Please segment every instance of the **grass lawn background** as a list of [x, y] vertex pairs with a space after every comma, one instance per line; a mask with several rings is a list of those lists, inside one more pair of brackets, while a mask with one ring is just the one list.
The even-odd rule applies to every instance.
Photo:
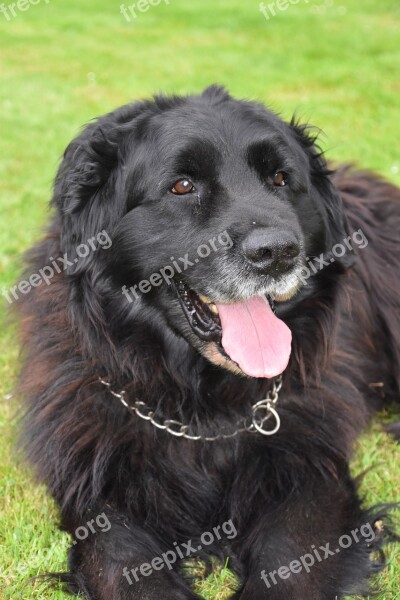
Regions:
[[[8, 21], [0, 12], [1, 59], [0, 116], [0, 288], [12, 286], [20, 270], [19, 254], [37, 239], [46, 216], [52, 181], [62, 150], [86, 121], [133, 99], [147, 96], [158, 91], [181, 93], [196, 91], [213, 82], [224, 83], [234, 95], [262, 100], [287, 118], [294, 112], [324, 129], [323, 145], [330, 157], [339, 160], [357, 160], [365, 167], [373, 168], [400, 185], [399, 135], [400, 49], [400, 6], [397, 0], [303, 0], [267, 21], [259, 11], [257, 0], [170, 0], [150, 9], [128, 24], [120, 12], [119, 3], [108, 0], [44, 0]], [[57, 531], [57, 510], [42, 488], [34, 483], [31, 472], [15, 453], [16, 426], [12, 418], [18, 408], [18, 400], [9, 398], [19, 363], [14, 329], [5, 323], [5, 302], [1, 296], [0, 371], [0, 598], [61, 599], [69, 597], [60, 592], [45, 591], [41, 585], [23, 587], [28, 577], [45, 571], [64, 569], [68, 537]], [[378, 419], [357, 445], [354, 474], [370, 468], [360, 489], [368, 504], [400, 500], [400, 450], [382, 430]], [[378, 600], [400, 599], [400, 551], [392, 548], [389, 568], [377, 578]], [[199, 590], [210, 600], [226, 599], [231, 579], [228, 570], [209, 579]], [[397, 418], [393, 412], [383, 418]]]

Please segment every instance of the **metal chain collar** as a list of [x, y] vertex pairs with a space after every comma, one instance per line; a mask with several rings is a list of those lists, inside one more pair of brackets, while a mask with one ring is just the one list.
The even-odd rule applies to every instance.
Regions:
[[[278, 432], [280, 425], [280, 418], [278, 413], [275, 408], [279, 398], [279, 393], [282, 387], [282, 374], [273, 381], [272, 388], [267, 394], [266, 398], [252, 405], [252, 414], [251, 423], [246, 424], [246, 420], [243, 420], [242, 426], [230, 433], [221, 432], [215, 436], [192, 435], [189, 431], [189, 426], [172, 419], [167, 419], [162, 422], [155, 419], [154, 412], [143, 402], [136, 399], [133, 405], [129, 405], [125, 398], [126, 392], [123, 390], [118, 393], [111, 389], [111, 384], [103, 379], [99, 378], [100, 383], [107, 387], [110, 393], [115, 397], [120, 400], [123, 405], [142, 419], [151, 423], [154, 427], [165, 431], [174, 436], [183, 438], [194, 441], [204, 441], [211, 442], [223, 439], [230, 439], [241, 433], [248, 432], [253, 433], [257, 432], [266, 436], [271, 436]], [[263, 428], [271, 417], [274, 419], [274, 427], [270, 429]]]

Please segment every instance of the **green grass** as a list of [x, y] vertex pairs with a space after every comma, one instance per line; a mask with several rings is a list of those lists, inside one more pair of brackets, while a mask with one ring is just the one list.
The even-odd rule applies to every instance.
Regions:
[[[392, 0], [339, 0], [327, 3], [326, 11], [315, 13], [311, 7], [324, 4], [322, 0], [301, 1], [267, 22], [258, 10], [257, 0], [171, 0], [169, 7], [163, 2], [128, 24], [119, 12], [119, 3], [106, 0], [45, 0], [8, 22], [0, 12], [0, 27], [2, 40], [0, 104], [1, 111], [0, 164], [1, 221], [0, 226], [0, 287], [9, 287], [19, 275], [19, 254], [36, 240], [46, 219], [46, 207], [55, 170], [64, 147], [86, 121], [127, 101], [161, 91], [179, 93], [195, 91], [212, 82], [224, 83], [235, 95], [260, 99], [289, 118], [293, 112], [325, 129], [324, 148], [337, 160], [357, 160], [364, 166], [373, 168], [400, 184], [398, 97], [400, 90], [399, 4]], [[4, 598], [59, 599], [66, 597], [61, 592], [45, 591], [39, 584], [23, 587], [31, 575], [64, 568], [68, 537], [57, 531], [57, 511], [44, 490], [33, 482], [32, 475], [15, 454], [16, 427], [13, 418], [19, 402], [6, 398], [13, 386], [18, 364], [14, 329], [4, 325], [0, 334], [0, 458], [1, 478], [0, 501], [0, 587]], [[382, 431], [378, 419], [357, 445], [354, 473], [370, 468], [360, 488], [367, 504], [400, 499], [400, 458], [397, 446]], [[378, 600], [400, 599], [400, 550], [391, 548], [389, 568], [377, 579]], [[201, 585], [202, 594], [210, 600], [225, 599], [233, 582], [227, 567]]]

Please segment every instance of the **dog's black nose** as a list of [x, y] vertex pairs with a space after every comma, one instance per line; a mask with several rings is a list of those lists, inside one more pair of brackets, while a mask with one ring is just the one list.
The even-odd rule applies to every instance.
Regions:
[[293, 266], [294, 260], [300, 253], [299, 243], [294, 234], [289, 231], [269, 228], [265, 227], [252, 230], [244, 239], [242, 243], [242, 251], [248, 263], [259, 270], [280, 272], [283, 273], [289, 270]]

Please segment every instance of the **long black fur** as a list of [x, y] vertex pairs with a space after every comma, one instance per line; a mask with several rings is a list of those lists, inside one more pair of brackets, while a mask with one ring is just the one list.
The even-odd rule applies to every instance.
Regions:
[[[160, 98], [125, 106], [89, 125], [67, 148], [55, 182], [52, 222], [44, 239], [28, 254], [27, 277], [66, 252], [73, 264], [23, 297], [19, 305], [25, 359], [19, 388], [27, 403], [23, 436], [28, 457], [60, 506], [63, 528], [72, 534], [95, 515], [105, 512], [112, 528], [70, 546], [70, 573], [64, 577], [70, 591], [94, 600], [157, 599], [178, 600], [199, 598], [190, 588], [181, 564], [170, 570], [161, 570], [131, 586], [121, 574], [125, 565], [129, 570], [190, 539], [198, 546], [201, 534], [232, 518], [238, 537], [213, 546], [199, 556], [231, 557], [230, 565], [240, 576], [240, 587], [233, 597], [243, 600], [273, 599], [298, 600], [333, 600], [349, 594], [366, 592], [370, 576], [383, 565], [382, 557], [371, 561], [370, 555], [381, 548], [388, 536], [383, 529], [369, 547], [364, 540], [321, 563], [268, 589], [261, 576], [328, 542], [337, 546], [338, 538], [367, 522], [376, 527], [384, 510], [363, 508], [347, 466], [355, 439], [363, 431], [375, 410], [398, 398], [400, 381], [400, 274], [398, 240], [400, 225], [400, 191], [375, 175], [345, 167], [331, 173], [308, 128], [285, 122], [255, 103], [234, 100], [221, 88], [211, 87], [200, 96]], [[293, 332], [292, 358], [284, 374], [278, 409], [283, 423], [278, 434], [269, 438], [249, 433], [215, 443], [177, 439], [132, 415], [97, 379], [104, 376], [116, 391], [124, 389], [131, 404], [136, 398], [146, 402], [163, 418], [177, 419], [208, 435], [234, 426], [249, 413], [251, 404], [264, 397], [270, 386], [269, 380], [246, 378], [212, 364], [196, 345], [171, 286], [160, 286], [131, 304], [121, 293], [121, 285], [132, 285], [210, 237], [226, 229], [235, 243], [188, 272], [191, 285], [204, 293], [215, 279], [219, 260], [233, 270], [239, 259], [237, 247], [248, 217], [267, 220], [284, 209], [289, 226], [298, 222], [309, 246], [309, 257], [325, 253], [349, 233], [361, 228], [369, 242], [353, 263], [351, 252], [313, 276], [299, 294], [276, 310]], [[271, 156], [280, 152], [300, 176], [295, 188], [277, 204], [276, 192], [268, 191], [260, 173], [270, 158], [252, 146], [252, 164], [238, 150], [271, 135]], [[168, 190], [181, 173], [177, 165], [185, 161], [185, 174], [199, 181], [200, 196], [192, 199], [172, 197]], [[113, 245], [74, 262], [77, 246], [105, 229]]]

